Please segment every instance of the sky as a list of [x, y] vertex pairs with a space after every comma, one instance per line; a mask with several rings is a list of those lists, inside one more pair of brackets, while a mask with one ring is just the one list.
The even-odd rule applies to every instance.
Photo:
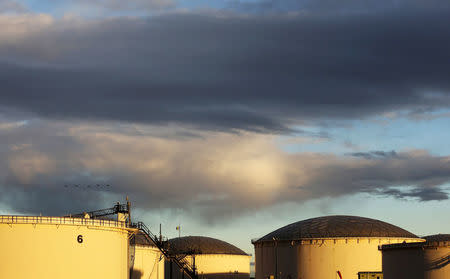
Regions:
[[450, 3], [446, 0], [283, 0], [223, 1], [165, 0], [0, 0], [0, 214], [28, 214], [61, 215], [110, 207], [128, 196], [133, 205], [133, 219], [143, 221], [156, 232], [162, 223], [163, 235], [177, 237], [176, 226], [181, 225], [181, 234], [211, 236], [227, 241], [253, 255], [251, 241], [289, 223], [325, 215], [357, 215], [383, 220], [402, 227], [418, 235], [449, 233], [450, 189], [450, 52]]

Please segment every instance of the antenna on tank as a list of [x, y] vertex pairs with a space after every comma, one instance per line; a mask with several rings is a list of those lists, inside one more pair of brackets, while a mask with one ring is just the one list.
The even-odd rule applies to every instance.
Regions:
[[176, 228], [177, 231], [178, 229], [179, 237], [180, 239], [181, 235], [181, 225], [179, 224]]
[[129, 224], [133, 223], [131, 221], [131, 202], [129, 200], [128, 195], [126, 196], [127, 206], [128, 222]]

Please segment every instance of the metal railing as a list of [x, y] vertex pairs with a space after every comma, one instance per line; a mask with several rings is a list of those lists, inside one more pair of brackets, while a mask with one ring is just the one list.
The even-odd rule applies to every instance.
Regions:
[[71, 217], [61, 217], [39, 216], [27, 216], [15, 215], [17, 216], [9, 215], [0, 215], [0, 223], [7, 224], [44, 224], [67, 225], [78, 225], [101, 226], [125, 228], [127, 227], [126, 222], [112, 220], [102, 219], [73, 218]]
[[112, 215], [119, 213], [129, 213], [129, 209], [127, 204], [119, 204], [119, 203], [110, 208], [92, 211], [80, 213], [68, 215], [64, 216], [66, 217], [85, 218], [83, 217], [87, 214], [92, 218], [97, 218]]

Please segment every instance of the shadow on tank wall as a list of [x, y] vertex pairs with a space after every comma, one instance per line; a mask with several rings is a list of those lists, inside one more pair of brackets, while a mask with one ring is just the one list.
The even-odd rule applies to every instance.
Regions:
[[140, 270], [133, 269], [130, 273], [130, 279], [142, 279], [145, 277], [143, 277], [144, 275], [142, 271]]
[[[425, 237], [426, 242], [412, 243], [401, 243], [381, 246], [382, 255], [383, 273], [385, 279], [446, 279], [450, 278], [450, 235], [436, 235], [434, 236]], [[442, 241], [433, 241], [437, 236]]]

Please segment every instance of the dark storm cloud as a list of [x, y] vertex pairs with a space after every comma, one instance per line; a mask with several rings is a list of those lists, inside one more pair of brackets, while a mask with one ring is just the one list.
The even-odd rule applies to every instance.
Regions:
[[16, 185], [12, 186], [0, 186], [2, 193], [1, 202], [8, 205], [16, 211], [25, 214], [40, 214], [58, 216], [80, 213], [89, 210], [96, 210], [102, 208], [108, 208], [112, 206], [112, 201], [123, 200], [124, 196], [111, 195], [107, 197], [104, 192], [81, 189], [79, 187], [65, 188], [64, 185], [39, 185], [38, 181], [33, 187], [20, 186]]
[[290, 126], [301, 121], [362, 118], [393, 111], [429, 111], [450, 106], [450, 63], [450, 13], [447, 9], [419, 11], [399, 9], [381, 13], [322, 16], [312, 15], [243, 16], [217, 13], [164, 15], [145, 19], [112, 19], [93, 21], [74, 19], [54, 20], [41, 25], [31, 22], [29, 28], [16, 34], [1, 34], [0, 57], [4, 62], [0, 64], [1, 105], [51, 118], [101, 119], [138, 122], [154, 124], [178, 123], [214, 130], [248, 130], [266, 133], [291, 133]]
[[329, 0], [286, 0], [282, 1], [272, 0], [264, 0], [248, 2], [249, 1], [243, 1], [236, 0], [228, 2], [228, 8], [240, 11], [255, 13], [297, 11], [307, 13], [362, 13], [373, 13], [374, 11], [381, 12], [389, 11], [393, 9], [433, 9], [437, 7], [446, 8], [450, 7], [450, 3], [445, 0], [432, 0], [428, 1], [418, 0], [343, 0], [339, 1]]
[[380, 190], [384, 195], [389, 195], [399, 198], [402, 192], [388, 191], [393, 187], [414, 187], [416, 190], [404, 194], [403, 196], [419, 197], [423, 200], [438, 200], [445, 199], [446, 196], [438, 193], [446, 193], [442, 188], [450, 181], [450, 162], [448, 157], [435, 157], [423, 151], [413, 151], [409, 152], [396, 152], [396, 156], [360, 156], [345, 160], [344, 159], [334, 160], [330, 157], [326, 164], [319, 164], [319, 166], [311, 166], [310, 179], [299, 185], [298, 190], [312, 197], [320, 197], [324, 195], [331, 196], [337, 196], [346, 193], [353, 193], [368, 192], [379, 193]]
[[361, 157], [367, 159], [372, 159], [389, 158], [393, 158], [398, 157], [398, 156], [397, 152], [393, 151], [387, 152], [383, 151], [379, 151], [361, 152], [356, 152], [348, 154], [348, 155], [356, 157]]
[[430, 201], [434, 200], [437, 201], [442, 200], [446, 200], [449, 198], [449, 194], [445, 191], [441, 189], [437, 188], [424, 188], [422, 189], [412, 189], [411, 191], [395, 189], [389, 189], [374, 191], [373, 193], [384, 196], [391, 196], [399, 199], [412, 198], [416, 198], [422, 201]]

